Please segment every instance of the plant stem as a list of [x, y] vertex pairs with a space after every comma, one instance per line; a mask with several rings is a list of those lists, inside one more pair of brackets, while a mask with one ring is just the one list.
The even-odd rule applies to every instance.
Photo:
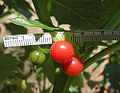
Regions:
[[43, 75], [43, 93], [45, 92], [46, 84], [46, 78], [44, 73]]
[[68, 93], [69, 88], [71, 81], [75, 78], [71, 77], [68, 77], [68, 79], [65, 86], [63, 90], [63, 93]]
[[88, 48], [86, 52], [85, 50], [85, 52], [81, 57], [84, 61], [88, 59], [89, 58], [91, 53], [94, 49], [96, 46], [94, 45], [89, 47]]
[[38, 78], [37, 80], [36, 71], [36, 65], [33, 65], [33, 71], [34, 71], [37, 82], [39, 90], [39, 93], [41, 93], [40, 84]]
[[[54, 84], [53, 92], [52, 93], [65, 93], [65, 92], [63, 92], [65, 87], [67, 87], [66, 84], [67, 83], [68, 77], [65, 73], [61, 71], [61, 72], [55, 75], [55, 84]], [[67, 89], [64, 90], [67, 91]], [[70, 87], [68, 86], [68, 87]]]
[[85, 69], [98, 60], [109, 53], [113, 52], [114, 51], [115, 51], [120, 48], [120, 42], [118, 42], [105, 49], [100, 52], [92, 57], [90, 59], [86, 60], [85, 64], [85, 68], [83, 69]]

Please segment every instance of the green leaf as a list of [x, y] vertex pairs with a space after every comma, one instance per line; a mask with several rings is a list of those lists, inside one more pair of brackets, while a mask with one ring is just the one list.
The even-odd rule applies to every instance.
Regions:
[[84, 76], [88, 81], [90, 78], [90, 74], [84, 71]]
[[2, 14], [6, 6], [4, 4], [0, 4], [0, 16]]
[[49, 12], [51, 9], [51, 0], [32, 0], [36, 10], [37, 15], [42, 22], [47, 22], [45, 23], [50, 22], [48, 23], [52, 22], [50, 20], [50, 16]]
[[22, 3], [21, 0], [4, 0], [4, 3], [10, 7], [14, 9], [22, 14], [26, 17], [30, 18], [32, 16], [32, 12], [31, 14], [30, 10], [34, 11], [33, 10], [30, 5], [26, 0], [22, 0]]
[[118, 63], [119, 65], [120, 61], [120, 48], [119, 50], [114, 52], [110, 54], [109, 58], [109, 62], [112, 63]]
[[84, 43], [84, 45], [81, 49], [82, 53], [83, 51], [81, 58], [85, 61], [89, 58], [91, 53], [97, 46], [95, 43], [90, 43], [86, 42], [88, 43]]
[[[37, 50], [45, 54], [47, 54], [51, 51], [50, 50], [49, 48], [45, 48], [45, 46], [43, 46], [43, 48], [39, 46], [33, 46], [31, 47], [35, 50]], [[47, 47], [47, 46], [46, 45], [46, 47]]]
[[118, 13], [115, 13], [111, 20], [105, 25], [104, 29], [114, 30], [117, 26], [118, 25], [120, 24], [120, 11], [116, 12]]
[[40, 21], [36, 20], [30, 20], [29, 18], [29, 20], [23, 17], [19, 17], [11, 19], [11, 22], [17, 25], [28, 27], [33, 27], [40, 28], [52, 31], [60, 30], [64, 30], [62, 28], [58, 28], [50, 27], [41, 23]]
[[73, 81], [71, 83], [72, 86], [77, 86], [81, 88], [83, 85], [83, 79], [82, 74], [79, 74], [79, 75], [75, 77]]
[[10, 10], [5, 12], [4, 12], [0, 14], [0, 18], [2, 18], [9, 15], [13, 13], [14, 12]]
[[4, 24], [7, 30], [8, 30], [12, 33], [10, 34], [23, 34], [27, 33], [27, 29], [24, 27], [17, 25], [16, 25], [12, 23], [6, 23], [8, 24]]
[[1, 82], [6, 79], [11, 75], [12, 75], [13, 72], [17, 66], [18, 61], [17, 60], [16, 58], [11, 56], [12, 55], [4, 55], [0, 56], [0, 82]]
[[94, 88], [99, 82], [90, 80], [87, 82], [90, 88]]
[[56, 18], [60, 23], [60, 24], [64, 23], [65, 24], [69, 24], [74, 28], [83, 30], [94, 29], [100, 28], [103, 24], [104, 23], [103, 10], [104, 8], [103, 7], [102, 0], [52, 0], [52, 2], [51, 15], [56, 17]]
[[105, 68], [103, 74], [104, 76], [104, 80], [106, 81], [103, 82], [107, 83], [109, 81], [111, 85], [111, 87], [115, 88], [116, 89], [120, 89], [120, 82], [119, 84], [120, 80], [120, 64], [112, 63], [108, 63], [110, 64], [107, 64]]
[[[13, 93], [33, 93], [31, 84], [26, 82], [24, 79], [18, 79], [15, 81], [14, 82], [15, 89], [14, 90], [16, 92], [13, 92], [13, 89], [12, 92]], [[12, 83], [13, 85], [13, 82]], [[8, 91], [8, 93], [9, 93], [9, 92]]]
[[80, 93], [80, 89], [76, 86], [75, 87], [71, 86], [70, 85], [69, 92], [72, 93]]
[[41, 48], [41, 52], [45, 53], [46, 54], [50, 52], [50, 49], [46, 49], [48, 48], [44, 49], [46, 48], [42, 49]]
[[[112, 30], [115, 29], [119, 22], [120, 16], [119, 18], [120, 12], [119, 13], [120, 8], [119, 5], [120, 7], [120, 0], [105, 0], [103, 1], [104, 9], [104, 15], [102, 16], [105, 16], [105, 21], [106, 19], [104, 26], [103, 27], [104, 29], [108, 29]], [[113, 9], [113, 7], [114, 7], [114, 8]]]
[[[120, 7], [119, 8], [120, 4], [120, 0], [103, 0], [104, 10], [104, 15], [102, 16], [105, 16], [106, 20], [107, 18], [106, 22], [110, 20], [117, 11], [119, 11]], [[113, 9], [113, 7], [114, 7], [114, 8]]]
[[[117, 12], [119, 11], [120, 7], [119, 8], [120, 4], [120, 0], [102, 0], [104, 1], [100, 0], [68, 0], [70, 1], [66, 0], [67, 1], [61, 0], [53, 0], [52, 2], [51, 15], [55, 16], [57, 19], [61, 24], [64, 23], [70, 24], [73, 28], [84, 30], [96, 29], [100, 29], [104, 27], [111, 19], [111, 18], [116, 17], [118, 17], [114, 20], [118, 21], [119, 20], [119, 16]], [[114, 25], [110, 27], [113, 29], [113, 27], [117, 25], [113, 23]], [[117, 13], [116, 14], [116, 15], [113, 14]], [[106, 29], [108, 29], [107, 26]], [[112, 22], [110, 23], [112, 24]]]
[[33, 93], [32, 89], [30, 85], [27, 85], [27, 87], [24, 91], [24, 93]]
[[79, 57], [81, 56], [80, 53], [80, 47], [78, 43], [74, 43], [73, 41], [73, 43], [75, 54], [76, 55]]

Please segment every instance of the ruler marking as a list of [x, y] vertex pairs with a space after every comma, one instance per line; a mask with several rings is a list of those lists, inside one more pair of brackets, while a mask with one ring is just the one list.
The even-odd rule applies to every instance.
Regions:
[[[4, 46], [7, 47], [23, 46], [34, 45], [39, 45], [48, 44], [52, 44], [52, 38], [50, 34], [49, 33], [45, 33], [37, 40], [37, 42], [35, 37], [32, 33], [32, 35], [25, 35], [27, 34], [19, 35], [12, 35], [14, 36], [10, 35], [6, 35], [5, 37], [3, 37], [4, 42]], [[104, 40], [120, 40], [120, 33], [119, 31], [111, 32], [107, 32], [101, 31], [103, 32], [98, 31], [100, 32], [83, 32], [79, 33], [81, 32], [75, 32], [74, 34], [74, 32], [70, 34], [71, 36], [71, 40], [74, 42], [79, 42], [77, 43], [82, 42], [96, 42]], [[60, 35], [60, 36], [64, 33], [59, 33]]]

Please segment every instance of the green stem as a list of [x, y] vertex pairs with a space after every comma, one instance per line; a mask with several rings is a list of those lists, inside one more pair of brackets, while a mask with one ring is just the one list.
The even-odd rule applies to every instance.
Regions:
[[65, 86], [63, 90], [63, 93], [68, 93], [68, 90], [72, 80], [73, 80], [73, 77], [68, 77], [68, 79]]
[[88, 47], [88, 48], [85, 52], [81, 57], [84, 61], [87, 60], [90, 56], [91, 52], [93, 51], [96, 46], [95, 45]]
[[[68, 78], [68, 76], [61, 70], [60, 72], [55, 75], [55, 82], [54, 86], [53, 91], [52, 93], [63, 93], [63, 91], [66, 86]], [[68, 89], [64, 90], [66, 91]], [[65, 93], [65, 92], [64, 92], [64, 93]]]
[[46, 77], [44, 73], [43, 78], [43, 93], [45, 93], [46, 83]]
[[120, 48], [120, 42], [118, 42], [105, 49], [98, 53], [92, 57], [90, 59], [86, 60], [85, 64], [85, 68], [83, 69], [85, 69], [98, 60], [109, 53], [113, 52], [114, 51], [115, 51]]
[[33, 71], [34, 71], [37, 82], [39, 90], [39, 93], [41, 93], [41, 90], [40, 85], [41, 87], [39, 80], [37, 78], [36, 73], [37, 73], [36, 69], [36, 65], [33, 65]]

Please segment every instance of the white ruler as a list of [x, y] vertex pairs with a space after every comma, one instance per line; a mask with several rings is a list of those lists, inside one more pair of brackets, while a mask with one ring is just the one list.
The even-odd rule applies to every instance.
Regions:
[[[4, 45], [6, 47], [13, 47], [22, 46], [37, 45], [52, 44], [52, 38], [50, 34], [49, 33], [45, 33], [36, 40], [36, 38], [34, 34], [28, 34], [12, 35], [7, 35], [3, 37]], [[120, 31], [95, 31], [91, 32], [70, 32], [71, 38], [72, 41], [75, 42], [81, 43], [86, 42], [98, 42], [104, 40], [119, 40], [120, 42]], [[65, 34], [63, 32], [59, 32], [57, 33], [59, 37], [59, 35], [61, 35]]]
[[11, 47], [22, 46], [37, 45], [48, 44], [52, 44], [52, 39], [50, 34], [48, 33], [44, 33], [40, 38], [36, 40], [36, 38], [34, 34], [27, 34], [13, 35], [7, 35], [3, 37], [4, 45], [6, 47]]

